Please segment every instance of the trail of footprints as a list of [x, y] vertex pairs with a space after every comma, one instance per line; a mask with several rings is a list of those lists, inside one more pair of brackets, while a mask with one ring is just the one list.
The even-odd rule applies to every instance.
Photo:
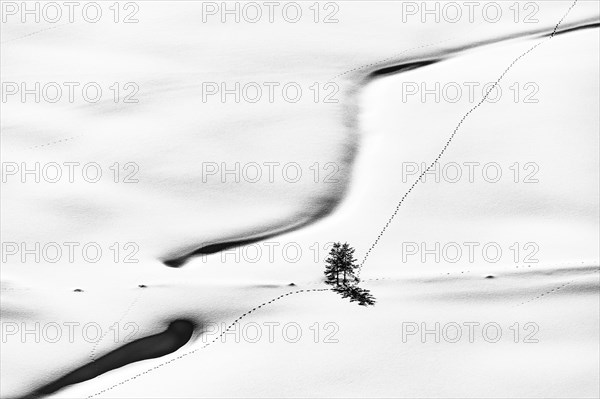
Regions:
[[[108, 329], [102, 334], [99, 340], [95, 342], [91, 351], [90, 352], [89, 356], [92, 362], [95, 362], [96, 352], [100, 344], [109, 333], [112, 330]], [[141, 296], [141, 291], [140, 291], [126, 309], [121, 317], [116, 323], [120, 325], [126, 316], [137, 303]], [[139, 287], [142, 288], [142, 286]]]
[[[282, 294], [251, 309], [241, 315], [236, 319], [224, 330], [217, 336], [202, 346], [179, 355], [169, 360], [159, 364], [143, 372], [137, 374], [112, 386], [87, 397], [88, 399], [95, 397], [137, 378], [182, 358], [195, 353], [211, 345], [221, 338], [234, 327], [244, 318], [264, 307], [286, 297], [302, 293], [330, 291], [330, 288], [315, 288], [313, 289], [303, 289], [289, 292]], [[544, 297], [551, 293], [556, 292], [573, 283], [576, 279], [572, 280], [533, 298], [516, 306], [520, 306]], [[398, 278], [379, 277], [362, 280], [365, 281], [400, 280]], [[454, 273], [438, 273], [441, 275], [446, 275], [459, 274], [459, 271]], [[460, 274], [470, 273], [470, 270], [460, 271]], [[125, 314], [134, 306], [132, 304], [128, 309]], [[598, 268], [594, 273], [600, 272]], [[136, 301], [140, 298], [138, 297]]]
[[304, 292], [310, 292], [329, 291], [329, 288], [315, 288], [317, 289], [300, 290], [288, 292], [261, 304], [244, 313], [236, 319], [220, 334], [211, 341], [202, 346], [201, 348], [204, 348], [208, 346], [212, 343], [219, 339], [245, 317], [249, 315], [259, 309], [274, 302], [287, 296]]
[[574, 280], [572, 280], [557, 287], [536, 296], [532, 298], [517, 305], [516, 306], [518, 307], [529, 303], [541, 298], [554, 292], [556, 292], [565, 287], [571, 284]]
[[425, 48], [446, 42], [451, 40], [454, 38], [449, 38], [443, 40], [427, 44], [422, 45], [408, 49], [396, 54], [381, 60], [372, 63], [366, 64], [350, 69], [335, 76], [331, 79], [332, 81], [337, 79], [352, 72], [364, 69], [372, 66], [379, 65], [386, 62], [396, 59], [400, 56], [406, 53], [411, 51], [420, 49]]
[[139, 373], [112, 386], [87, 397], [88, 399], [95, 397], [148, 373], [159, 368], [167, 365], [173, 362], [207, 347], [218, 340], [222, 338], [222, 336], [230, 330], [244, 318], [262, 308], [263, 307], [288, 296], [302, 293], [315, 292], [330, 291], [330, 288], [317, 288], [313, 289], [304, 289], [288, 292], [263, 303], [242, 314], [236, 319], [223, 331], [217, 336], [207, 343], [200, 347], [181, 354], [178, 356], [157, 365], [143, 372]]
[[28, 149], [32, 149], [45, 147], [55, 145], [57, 144], [66, 142], [77, 138], [82, 137], [81, 135], [79, 136], [74, 136], [58, 140], [44, 144], [33, 146], [28, 148]]
[[[313, 289], [292, 291], [281, 295], [256, 307], [241, 315], [235, 320], [218, 336], [201, 347], [184, 353], [172, 359], [159, 364], [150, 369], [138, 374], [88, 397], [92, 398], [112, 389], [128, 382], [161, 367], [207, 347], [221, 337], [238, 323], [245, 317], [263, 307], [287, 296], [305, 292], [329, 291], [331, 289], [325, 288], [317, 288]], [[388, 226], [396, 215], [405, 198], [419, 181], [419, 177], [397, 205], [396, 209], [375, 241], [371, 246], [360, 264], [358, 275], [360, 275], [362, 268], [370, 253], [377, 244]], [[492, 87], [479, 103], [469, 110], [462, 118], [447, 141], [443, 148], [434, 161], [427, 170], [429, 170], [439, 159], [443, 154], [466, 118], [483, 103], [493, 88]], [[500, 81], [513, 66], [518, 61], [539, 46], [543, 42], [539, 42], [516, 58], [504, 71], [493, 85], [497, 86]], [[570, 7], [555, 27], [548, 39], [552, 39], [555, 35], [558, 28], [564, 19], [578, 2], [578, 0], [574, 0]], [[353, 70], [349, 70], [333, 78], [335, 79]], [[562, 286], [555, 289], [556, 290], [563, 288], [572, 282], [568, 282]], [[535, 298], [543, 296], [543, 294]], [[354, 69], [364, 68], [362, 67]]]
[[[522, 306], [532, 302], [543, 298], [547, 296], [557, 292], [562, 289], [563, 289], [571, 284], [577, 280], [577, 278], [575, 278], [559, 286], [540, 294], [526, 301], [520, 303], [520, 304], [516, 305], [516, 307]], [[596, 269], [593, 273], [597, 273], [600, 272], [600, 269]]]

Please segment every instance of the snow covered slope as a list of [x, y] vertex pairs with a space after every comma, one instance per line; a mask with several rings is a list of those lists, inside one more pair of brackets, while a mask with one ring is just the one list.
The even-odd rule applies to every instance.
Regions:
[[[46, 26], [2, 24], [2, 81], [98, 82], [105, 91], [101, 102], [54, 103], [11, 100], [2, 103], [2, 162], [97, 162], [106, 176], [99, 182], [24, 183], [11, 174], [2, 186], [2, 242], [99, 244], [104, 255], [93, 264], [77, 250], [75, 262], [8, 255], [2, 266], [2, 397], [22, 396], [138, 338], [160, 333], [174, 320], [191, 320], [199, 327], [190, 342], [172, 354], [126, 366], [57, 392], [55, 397], [231, 397], [324, 396], [477, 397], [598, 397], [598, 218], [599, 43], [597, 28], [581, 29], [547, 38], [572, 2], [541, 2], [537, 24], [514, 23], [507, 4], [501, 23], [421, 23], [418, 18], [400, 24], [401, 3], [341, 2], [338, 24], [315, 24], [308, 18], [296, 24], [197, 23], [202, 5], [140, 2], [139, 24], [66, 24], [41, 32]], [[362, 278], [379, 302], [374, 308], [360, 308], [327, 291], [297, 292], [248, 312], [288, 292], [322, 289], [323, 261], [330, 241], [349, 241], [361, 261], [426, 162], [434, 160], [465, 114], [483, 99], [485, 83], [496, 81], [514, 60], [540, 42], [504, 74], [498, 102], [485, 101], [465, 118], [440, 162], [440, 181], [433, 174], [413, 189], [363, 266]], [[300, 101], [221, 102], [217, 94], [203, 102], [203, 83], [294, 82], [304, 89]], [[5, 334], [9, 328], [35, 325], [59, 324], [64, 337], [57, 342]], [[598, 3], [579, 1], [558, 30], [598, 22]], [[262, 165], [263, 178], [258, 182], [207, 173], [213, 166], [232, 168], [237, 163]], [[217, 331], [245, 314], [237, 326], [250, 335], [258, 325], [263, 338], [210, 343]], [[288, 175], [277, 174], [270, 183], [264, 162], [298, 163], [303, 178], [294, 184]], [[110, 87], [114, 82], [138, 84], [137, 104], [114, 103]], [[503, 334], [497, 344], [478, 330], [471, 344], [464, 323], [497, 323]], [[102, 339], [90, 339], [78, 329], [72, 343], [66, 337], [65, 323], [98, 323]], [[243, 245], [206, 256], [185, 257], [206, 245], [248, 240]], [[338, 102], [315, 102], [310, 86], [318, 82], [322, 101], [328, 81], [336, 83]], [[423, 322], [428, 329], [447, 327], [439, 343], [420, 337]], [[126, 162], [137, 164], [139, 183], [123, 184]], [[417, 68], [387, 75], [386, 68], [418, 62]], [[463, 338], [452, 344], [452, 323], [462, 326]], [[120, 162], [119, 183], [113, 183], [113, 162]], [[439, 82], [440, 92], [422, 96], [422, 88], [435, 88]], [[163, 262], [183, 257], [187, 260], [171, 268]], [[269, 324], [277, 329], [272, 343], [267, 338]], [[135, 263], [125, 262], [133, 242]], [[402, 337], [417, 325], [420, 332]], [[298, 327], [303, 336], [292, 344]], [[280, 334], [287, 322], [290, 336]], [[468, 86], [477, 84], [470, 99]]]

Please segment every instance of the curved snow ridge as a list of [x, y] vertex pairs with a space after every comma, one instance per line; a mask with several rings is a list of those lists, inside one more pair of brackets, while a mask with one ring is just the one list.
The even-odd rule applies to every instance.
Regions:
[[[285, 297], [303, 292], [327, 291], [327, 288], [322, 288], [320, 289], [300, 290], [288, 292], [277, 297], [256, 307], [255, 307], [243, 314], [231, 323], [230, 326], [217, 337], [208, 343], [201, 347], [185, 353], [175, 358], [165, 362], [155, 367], [126, 380], [109, 388], [88, 397], [94, 397], [98, 395], [134, 379], [153, 370], [163, 366], [206, 347], [218, 339], [229, 330], [235, 326], [243, 318], [263, 307]], [[440, 158], [464, 120], [472, 112], [479, 106], [481, 105], [489, 93], [493, 90], [494, 86], [493, 86], [479, 104], [472, 108], [461, 120], [450, 138], [447, 142], [442, 151], [434, 163]], [[541, 44], [541, 41], [521, 55], [511, 63], [496, 82], [496, 85], [516, 62]], [[402, 68], [402, 66], [384, 67], [385, 72], [381, 73], [380, 75], [399, 72], [407, 70]], [[387, 227], [396, 214], [398, 209], [408, 193], [406, 193], [402, 199], [393, 215], [384, 229], [380, 234], [375, 243], [368, 252], [370, 252], [377, 243]], [[552, 32], [544, 36], [551, 38], [557, 33], [557, 29], [562, 21], [562, 18]], [[225, 247], [218, 247], [222, 244], [213, 244], [217, 246], [211, 248], [217, 252]], [[426, 63], [416, 64], [412, 63], [417, 67], [421, 67], [430, 64]], [[411, 187], [408, 192], [417, 184], [420, 179], [420, 176]], [[570, 9], [576, 4], [578, 0], [575, 0]], [[423, 173], [426, 173], [433, 165], [432, 165]], [[261, 240], [258, 237], [256, 241]], [[370, 76], [378, 76], [376, 74]]]
[[[496, 80], [489, 88], [481, 100], [472, 107], [463, 115], [437, 156], [419, 176], [415, 180], [399, 201], [392, 213], [379, 233], [377, 237], [366, 252], [358, 268], [357, 277], [359, 277], [363, 267], [369, 256], [372, 251], [377, 245], [389, 226], [396, 216], [400, 208], [407, 197], [422, 179], [439, 161], [444, 154], [463, 124], [470, 114], [477, 110], [487, 99], [492, 91], [496, 89], [500, 82], [516, 63], [526, 56], [546, 41], [550, 40], [556, 35], [561, 24], [575, 6], [579, 0], [574, 0], [562, 17], [554, 27], [551, 33], [545, 35], [548, 39], [536, 43], [513, 60], [505, 69]], [[429, 61], [409, 65], [409, 70], [423, 66], [429, 65], [436, 61]], [[587, 23], [579, 27], [584, 28], [591, 25]], [[568, 31], [573, 31], [577, 27], [571, 27]], [[599, 26], [597, 22], [591, 26]]]
[[[600, 22], [595, 18], [563, 24], [564, 20], [579, 0], [574, 1], [558, 23], [552, 28], [542, 28], [522, 33], [517, 33], [456, 47], [418, 58], [400, 58], [405, 54], [444, 43], [455, 39], [450, 38], [413, 47], [381, 60], [353, 68], [334, 76], [330, 81], [349, 75], [351, 88], [347, 88], [349, 94], [344, 103], [344, 107], [349, 108], [357, 107], [354, 102], [358, 88], [367, 84], [372, 80], [392, 74], [402, 73], [421, 68], [458, 56], [472, 49], [520, 38], [541, 38], [545, 36], [548, 40], [559, 34], [600, 27]], [[294, 222], [285, 227], [273, 229], [268, 228], [261, 233], [222, 240], [199, 245], [195, 247], [175, 251], [159, 260], [168, 267], [180, 268], [194, 257], [210, 255], [233, 248], [249, 245], [298, 230], [314, 224], [332, 214], [344, 199], [344, 188], [339, 194], [319, 199], [316, 212], [307, 219]], [[360, 276], [362, 266], [397, 213], [403, 201], [426, 173], [430, 171], [442, 156], [467, 117], [484, 103], [507, 73], [518, 61], [544, 42], [537, 43], [514, 60], [487, 91], [483, 98], [466, 113], [459, 122], [435, 160], [421, 174], [405, 194], [400, 201], [361, 263], [358, 274]], [[355, 113], [349, 111], [347, 124], [351, 126], [355, 125]], [[353, 159], [348, 160], [349, 167], [353, 164]], [[351, 180], [344, 184], [349, 185]]]

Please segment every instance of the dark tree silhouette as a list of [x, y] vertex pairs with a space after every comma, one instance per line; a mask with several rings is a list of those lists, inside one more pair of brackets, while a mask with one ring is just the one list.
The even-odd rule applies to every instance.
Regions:
[[356, 263], [356, 260], [353, 255], [355, 250], [348, 245], [348, 243], [344, 243], [340, 249], [340, 271], [343, 275], [343, 279], [342, 281], [343, 285], [348, 285], [348, 283], [354, 283], [358, 281], [354, 273], [358, 266]]
[[351, 286], [344, 287], [340, 289], [334, 289], [335, 291], [340, 293], [343, 298], [349, 298], [351, 302], [358, 302], [361, 306], [375, 305], [376, 301], [375, 298], [371, 295], [369, 290], [361, 288], [355, 285]]
[[342, 244], [338, 242], [333, 244], [333, 246], [326, 260], [325, 274], [326, 278], [326, 284], [333, 285], [333, 291], [339, 293], [345, 298], [350, 298], [351, 303], [356, 301], [361, 305], [366, 306], [375, 304], [375, 298], [370, 294], [369, 290], [364, 289], [357, 286], [359, 280], [355, 274], [358, 266], [354, 257], [354, 248], [350, 247], [348, 243]]
[[326, 279], [326, 284], [337, 286], [339, 285], [339, 275], [341, 264], [340, 256], [339, 255], [341, 244], [339, 243], [334, 243], [328, 257], [325, 261], [326, 263], [325, 273]]

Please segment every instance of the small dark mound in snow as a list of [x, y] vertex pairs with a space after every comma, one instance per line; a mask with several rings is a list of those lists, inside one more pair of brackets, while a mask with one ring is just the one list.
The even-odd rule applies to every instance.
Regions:
[[494, 276], [490, 275], [489, 275], [484, 278], [489, 279], [491, 279], [496, 278]]
[[83, 292], [83, 290], [81, 289], [74, 289], [73, 292]]
[[138, 285], [139, 288], [147, 288], [147, 286], [143, 284]]
[[288, 284], [288, 286], [296, 286], [296, 284], [295, 283], [292, 283]]

